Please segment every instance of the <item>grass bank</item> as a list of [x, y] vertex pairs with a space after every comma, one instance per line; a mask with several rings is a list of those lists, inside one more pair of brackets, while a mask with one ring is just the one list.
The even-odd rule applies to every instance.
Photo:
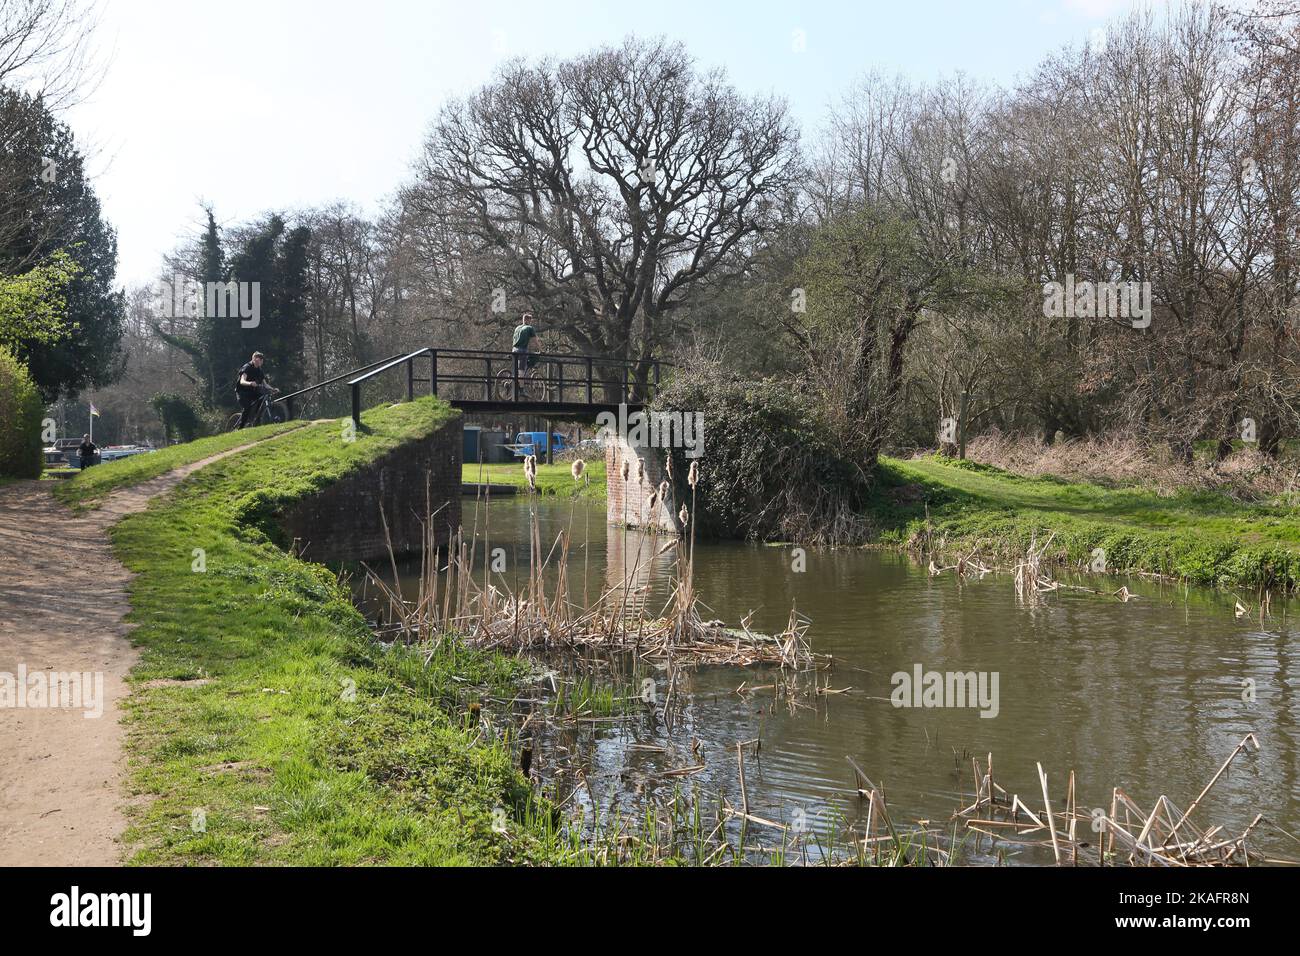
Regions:
[[[575, 482], [571, 472], [571, 463], [539, 464], [536, 478], [537, 488], [540, 493], [571, 497], [575, 496], [602, 500], [607, 497], [606, 478], [606, 466], [603, 457], [590, 461], [586, 461], [583, 479]], [[470, 463], [463, 466], [463, 484], [487, 483], [509, 485], [524, 489], [526, 484], [522, 463], [484, 464]]]
[[[385, 648], [372, 641], [365, 622], [331, 572], [293, 558], [276, 545], [276, 512], [404, 442], [427, 435], [457, 413], [428, 398], [366, 412], [358, 439], [346, 444], [335, 422], [310, 426], [201, 470], [145, 512], [125, 518], [113, 530], [114, 549], [136, 576], [131, 585], [133, 637], [144, 649], [127, 706], [131, 787], [148, 798], [137, 802], [126, 838], [133, 864], [480, 864], [588, 861], [557, 825], [557, 817], [514, 767], [510, 745], [469, 718], [469, 702], [514, 687], [524, 667], [516, 659], [473, 652], [448, 640], [439, 648]], [[196, 460], [215, 451], [208, 445], [175, 455]]]
[[93, 506], [100, 499], [120, 488], [130, 486], [234, 448], [303, 426], [303, 422], [295, 421], [224, 433], [97, 465], [79, 472], [75, 478], [63, 481], [52, 491], [56, 498], [77, 510]]
[[1054, 561], [1083, 565], [1091, 562], [1096, 548], [1104, 549], [1106, 568], [1116, 571], [1147, 571], [1206, 585], [1295, 588], [1300, 585], [1300, 516], [1293, 508], [1271, 503], [1244, 504], [1222, 494], [1200, 490], [1163, 494], [1144, 488], [1113, 488], [1050, 477], [1023, 477], [992, 466], [934, 456], [912, 460], [884, 459], [881, 493], [872, 515], [885, 543], [905, 545], [928, 539], [941, 547], [965, 550], [980, 544], [982, 554], [1003, 557], [1023, 557], [1035, 532], [1040, 545], [1047, 533], [1056, 532], [1049, 556]]

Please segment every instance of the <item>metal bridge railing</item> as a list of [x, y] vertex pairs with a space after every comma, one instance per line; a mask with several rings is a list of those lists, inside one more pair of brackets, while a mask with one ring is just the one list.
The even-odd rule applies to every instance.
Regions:
[[[425, 347], [403, 355], [390, 356], [275, 399], [285, 405], [289, 419], [294, 416], [296, 402], [304, 395], [345, 380], [351, 392], [351, 411], [354, 422], [360, 424], [362, 385], [397, 368], [405, 367], [407, 400], [415, 398], [416, 385], [428, 385], [429, 393], [478, 409], [508, 410], [513, 406], [526, 406], [529, 411], [559, 410], [572, 411], [583, 406], [604, 406], [647, 402], [660, 384], [662, 362], [652, 361], [646, 363], [563, 353], [530, 353], [535, 368], [521, 367], [520, 357], [513, 353], [487, 350]], [[427, 377], [417, 375], [417, 362], [429, 361]]]

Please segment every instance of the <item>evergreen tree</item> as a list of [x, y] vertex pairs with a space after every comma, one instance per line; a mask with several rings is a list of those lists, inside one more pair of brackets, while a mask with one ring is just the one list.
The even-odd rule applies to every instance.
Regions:
[[125, 318], [125, 299], [115, 288], [117, 261], [116, 232], [102, 219], [100, 203], [85, 177], [83, 159], [67, 126], [57, 121], [40, 99], [0, 87], [0, 165], [2, 223], [0, 227], [0, 274], [15, 275], [49, 263], [62, 251], [75, 263], [75, 274], [65, 290], [67, 334], [49, 342], [33, 339], [12, 343], [16, 355], [27, 367], [46, 401], [53, 402], [61, 391], [75, 393], [88, 387], [108, 385], [121, 374], [123, 356], [120, 345]]

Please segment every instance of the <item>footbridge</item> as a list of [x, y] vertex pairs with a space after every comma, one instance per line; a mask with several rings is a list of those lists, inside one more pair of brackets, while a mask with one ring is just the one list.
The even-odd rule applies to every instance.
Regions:
[[531, 353], [528, 367], [514, 353], [471, 349], [426, 347], [406, 354], [389, 357], [276, 398], [291, 420], [320, 389], [346, 386], [351, 395], [351, 418], [359, 425], [365, 389], [379, 386], [380, 379], [404, 381], [406, 398], [411, 401], [419, 394], [432, 394], [465, 411], [534, 414], [554, 419], [593, 420], [602, 412], [615, 412], [624, 404], [629, 412], [644, 409], [660, 385], [661, 363], [656, 361], [641, 362], [571, 354]]

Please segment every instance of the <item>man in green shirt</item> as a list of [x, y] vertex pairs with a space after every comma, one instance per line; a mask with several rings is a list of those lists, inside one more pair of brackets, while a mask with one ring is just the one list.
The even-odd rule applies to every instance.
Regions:
[[520, 318], [520, 324], [514, 329], [512, 344], [512, 353], [516, 356], [515, 360], [519, 374], [523, 374], [536, 365], [537, 361], [535, 357], [529, 353], [530, 344], [539, 335], [532, 324], [533, 316], [532, 312], [525, 312]]

